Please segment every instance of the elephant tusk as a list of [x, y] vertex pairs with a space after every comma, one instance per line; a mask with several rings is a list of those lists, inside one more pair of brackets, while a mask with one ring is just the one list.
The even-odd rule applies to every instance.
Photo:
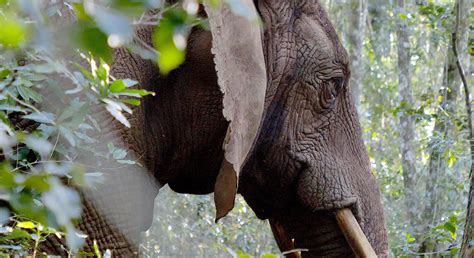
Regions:
[[352, 212], [349, 208], [344, 208], [336, 211], [336, 217], [338, 224], [342, 231], [349, 245], [357, 257], [369, 257], [367, 258], [378, 257], [362, 230], [360, 226], [354, 216]]
[[271, 228], [278, 246], [279, 248], [282, 252], [283, 257], [290, 258], [301, 258], [300, 252], [301, 250], [295, 248], [293, 241], [289, 236], [283, 226], [279, 221], [274, 218], [270, 218], [269, 220]]

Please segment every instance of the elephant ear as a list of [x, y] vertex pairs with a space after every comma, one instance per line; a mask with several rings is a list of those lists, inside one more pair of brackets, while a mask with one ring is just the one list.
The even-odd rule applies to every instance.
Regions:
[[[218, 78], [218, 83], [224, 95], [223, 102], [224, 107], [223, 112], [224, 116], [230, 123], [224, 144], [225, 158], [216, 181], [215, 189], [216, 221], [227, 214], [233, 208], [237, 189], [238, 176], [242, 165], [254, 141], [262, 117], [267, 79], [262, 44], [262, 38], [260, 25], [256, 8], [252, 0], [243, 0], [238, 3], [240, 7], [232, 9], [225, 3], [216, 8], [207, 5], [205, 6], [209, 19], [213, 40], [212, 52], [214, 57]], [[243, 15], [236, 14], [241, 10]]]

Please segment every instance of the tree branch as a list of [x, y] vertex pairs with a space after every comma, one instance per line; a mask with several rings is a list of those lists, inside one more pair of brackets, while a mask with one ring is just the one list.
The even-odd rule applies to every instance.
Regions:
[[[452, 33], [452, 48], [456, 62], [459, 74], [460, 75], [464, 90], [465, 96], [465, 101], [466, 109], [468, 117], [469, 135], [469, 140], [472, 144], [473, 139], [472, 118], [472, 111], [470, 97], [470, 92], [467, 81], [464, 71], [463, 67], [460, 61], [457, 49], [457, 29], [456, 31]], [[474, 153], [474, 147], [471, 143], [471, 158]]]

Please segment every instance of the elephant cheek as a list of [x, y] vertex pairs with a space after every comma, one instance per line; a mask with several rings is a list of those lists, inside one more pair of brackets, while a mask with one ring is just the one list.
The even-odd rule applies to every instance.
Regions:
[[246, 201], [255, 213], [261, 219], [266, 219], [270, 217], [275, 213], [285, 209], [290, 203], [294, 202], [295, 198], [294, 185], [297, 178], [297, 174], [300, 169], [301, 165], [290, 158], [285, 152], [278, 148], [265, 148], [266, 144], [262, 144], [257, 147], [262, 148], [255, 151], [254, 155], [250, 156], [243, 168], [239, 178], [239, 193], [244, 197]]

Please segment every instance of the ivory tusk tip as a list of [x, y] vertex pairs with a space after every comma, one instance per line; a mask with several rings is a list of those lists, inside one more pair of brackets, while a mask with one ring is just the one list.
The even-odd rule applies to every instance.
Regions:
[[370, 258], [377, 257], [375, 252], [354, 216], [352, 212], [349, 208], [344, 208], [335, 211], [337, 221], [339, 226], [347, 241], [354, 253], [357, 257], [366, 257]]

